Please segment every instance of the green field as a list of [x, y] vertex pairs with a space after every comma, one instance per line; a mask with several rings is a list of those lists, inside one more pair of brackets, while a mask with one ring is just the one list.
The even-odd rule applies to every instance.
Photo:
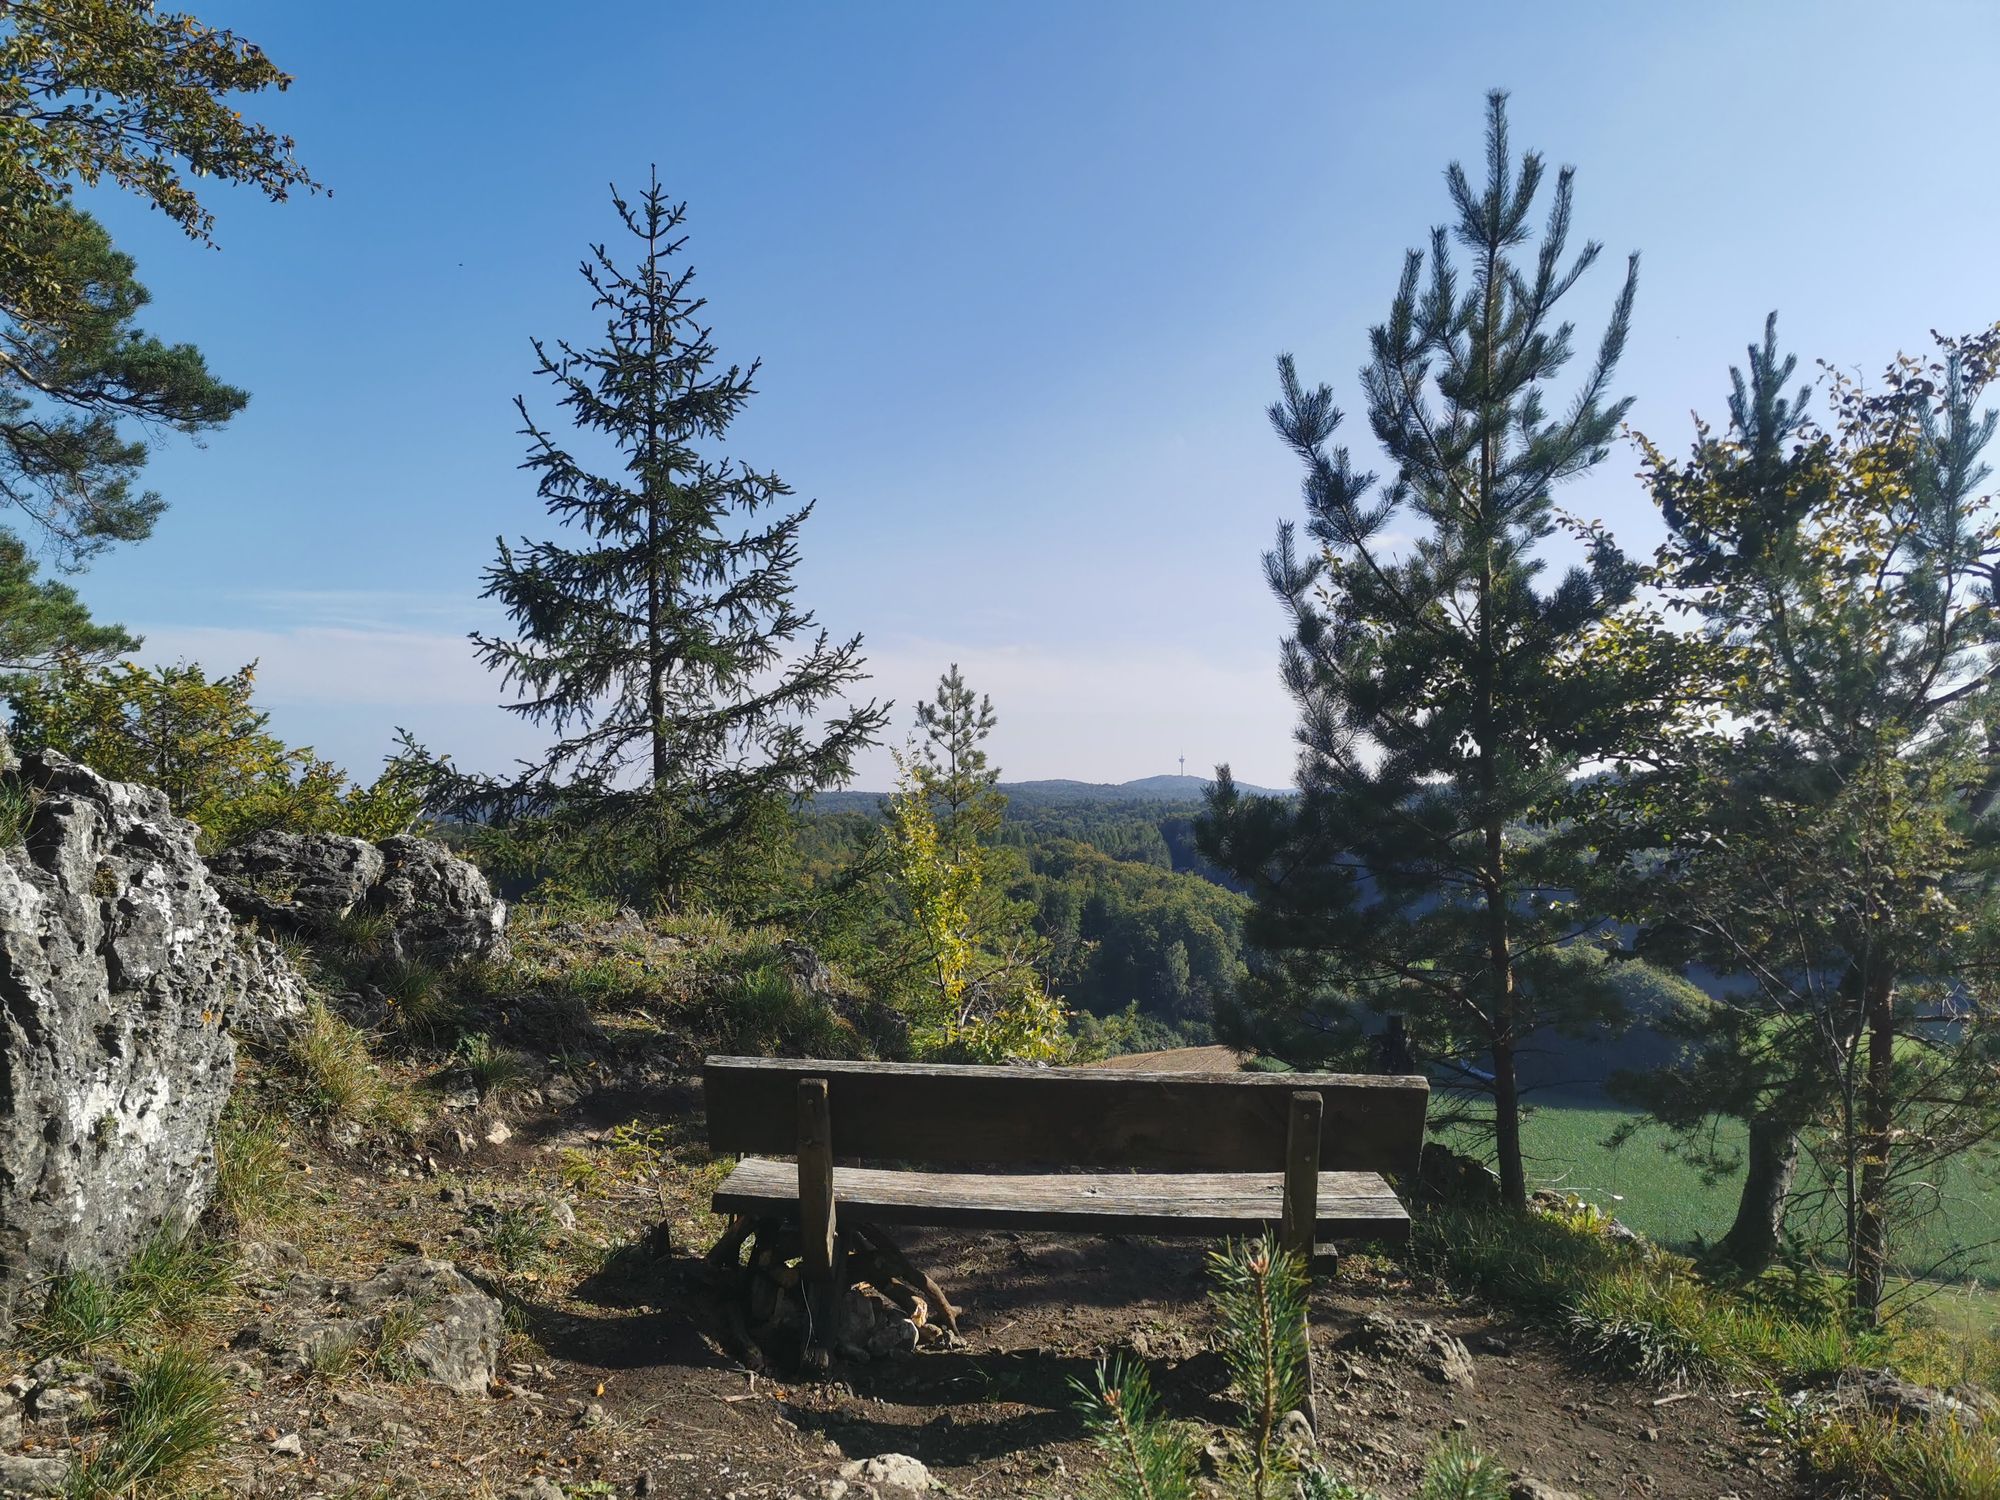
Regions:
[[[1523, 1128], [1530, 1190], [1546, 1187], [1575, 1193], [1665, 1246], [1691, 1250], [1700, 1238], [1713, 1239], [1726, 1229], [1734, 1212], [1739, 1180], [1708, 1183], [1697, 1169], [1664, 1150], [1674, 1137], [1658, 1128], [1643, 1129], [1615, 1151], [1605, 1140], [1629, 1116], [1622, 1110], [1601, 1104], [1543, 1103], [1533, 1110]], [[1954, 1247], [1972, 1250], [1971, 1264], [1982, 1282], [2000, 1282], [2000, 1173], [1990, 1163], [1982, 1168], [1955, 1167], [1938, 1182], [1939, 1213], [1898, 1248], [1898, 1264], [1912, 1272], [1927, 1269]], [[1739, 1147], [1742, 1127], [1727, 1121], [1718, 1133], [1721, 1145]], [[1808, 1212], [1805, 1221], [1809, 1226], [1824, 1215]]]

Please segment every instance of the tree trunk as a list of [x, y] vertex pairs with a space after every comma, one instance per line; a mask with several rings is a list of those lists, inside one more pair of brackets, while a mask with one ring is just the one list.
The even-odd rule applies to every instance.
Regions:
[[1894, 1124], [1893, 1072], [1894, 1062], [1894, 975], [1870, 976], [1865, 995], [1867, 1054], [1863, 1086], [1863, 1153], [1851, 1251], [1854, 1275], [1853, 1296], [1855, 1309], [1871, 1322], [1877, 1318], [1885, 1287], [1889, 1232], [1887, 1203]]
[[1758, 1274], [1770, 1266], [1780, 1243], [1800, 1151], [1798, 1132], [1790, 1124], [1768, 1116], [1750, 1118], [1746, 1175], [1734, 1222], [1721, 1242], [1721, 1249], [1733, 1265], [1747, 1274]]
[[1510, 1037], [1495, 1041], [1492, 1047], [1495, 1149], [1497, 1169], [1504, 1203], [1515, 1210], [1526, 1210], [1527, 1196], [1521, 1138], [1519, 1097], [1513, 1041]]

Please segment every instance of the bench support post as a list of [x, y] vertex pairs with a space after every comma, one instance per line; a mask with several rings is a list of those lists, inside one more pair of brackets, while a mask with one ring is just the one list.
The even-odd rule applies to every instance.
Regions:
[[1303, 1257], [1309, 1271], [1315, 1239], [1320, 1150], [1324, 1100], [1318, 1091], [1301, 1090], [1291, 1093], [1284, 1174], [1281, 1246], [1287, 1252]]
[[838, 1340], [837, 1320], [840, 1308], [840, 1245], [836, 1230], [828, 1083], [825, 1078], [806, 1078], [799, 1082], [797, 1151], [802, 1245], [801, 1272], [809, 1320], [808, 1363], [822, 1363]]

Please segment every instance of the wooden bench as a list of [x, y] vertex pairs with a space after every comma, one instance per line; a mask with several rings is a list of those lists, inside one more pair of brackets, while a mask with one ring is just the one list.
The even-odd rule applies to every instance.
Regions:
[[952, 1226], [1212, 1237], [1277, 1229], [1286, 1248], [1309, 1257], [1316, 1242], [1407, 1239], [1410, 1221], [1389, 1180], [1413, 1181], [1422, 1144], [1429, 1087], [1422, 1077], [1244, 1073], [1208, 1074], [809, 1061], [716, 1056], [703, 1067], [711, 1149], [742, 1158], [712, 1198], [715, 1211], [732, 1217], [739, 1247], [744, 1225], [796, 1223], [801, 1233], [800, 1269], [809, 1294], [827, 1313], [844, 1272], [844, 1220], [872, 1247], [883, 1239], [876, 1225]]

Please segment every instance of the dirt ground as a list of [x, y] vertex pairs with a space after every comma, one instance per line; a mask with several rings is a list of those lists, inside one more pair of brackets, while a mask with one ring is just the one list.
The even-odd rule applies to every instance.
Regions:
[[[626, 1094], [603, 1090], [560, 1111], [515, 1107], [501, 1132], [491, 1111], [442, 1116], [424, 1142], [295, 1149], [296, 1216], [266, 1230], [324, 1275], [366, 1277], [393, 1256], [417, 1253], [452, 1261], [504, 1301], [510, 1330], [504, 1379], [478, 1398], [351, 1373], [283, 1373], [232, 1347], [241, 1325], [271, 1310], [248, 1300], [215, 1322], [214, 1351], [233, 1373], [229, 1440], [214, 1478], [227, 1493], [258, 1496], [508, 1496], [544, 1477], [567, 1494], [816, 1499], [844, 1461], [897, 1452], [920, 1458], [950, 1495], [1065, 1497], [1094, 1462], [1072, 1405], [1100, 1359], [1123, 1349], [1148, 1358], [1171, 1413], [1220, 1425], [1230, 1418], [1220, 1357], [1208, 1349], [1204, 1245], [1109, 1237], [911, 1232], [905, 1245], [962, 1306], [965, 1348], [841, 1366], [819, 1381], [750, 1372], [723, 1350], [699, 1256], [721, 1226], [704, 1205], [722, 1170], [699, 1141], [699, 1095], [693, 1087]], [[1316, 1283], [1312, 1315], [1322, 1442], [1335, 1471], [1395, 1498], [1410, 1494], [1426, 1454], [1456, 1430], [1523, 1473], [1579, 1495], [1757, 1499], [1790, 1494], [1785, 1459], [1746, 1414], [1751, 1392], [1661, 1393], [1585, 1371], [1547, 1340], [1413, 1282], [1392, 1263], [1354, 1256]], [[1475, 1384], [1449, 1387], [1340, 1346], [1370, 1312], [1436, 1322], [1473, 1350]], [[670, 1248], [646, 1236], [665, 1217]], [[509, 1238], [493, 1230], [502, 1221], [527, 1228]]]

